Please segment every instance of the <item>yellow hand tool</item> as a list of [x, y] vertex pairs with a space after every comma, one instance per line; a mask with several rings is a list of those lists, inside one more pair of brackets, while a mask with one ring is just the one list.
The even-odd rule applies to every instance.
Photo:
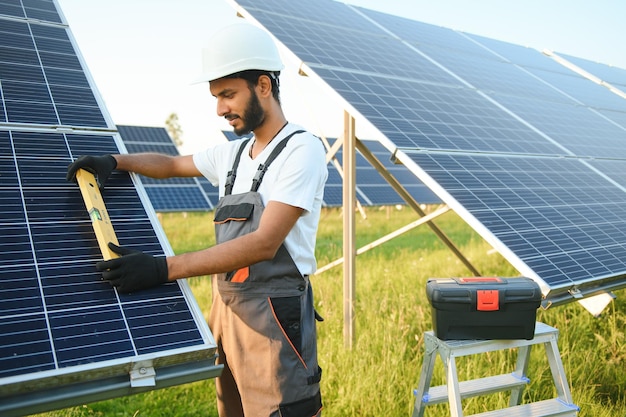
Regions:
[[76, 173], [76, 178], [84, 201], [91, 220], [102, 255], [104, 260], [120, 257], [119, 255], [109, 249], [108, 244], [110, 242], [119, 245], [116, 235], [98, 186], [94, 174], [84, 169], [79, 169]]

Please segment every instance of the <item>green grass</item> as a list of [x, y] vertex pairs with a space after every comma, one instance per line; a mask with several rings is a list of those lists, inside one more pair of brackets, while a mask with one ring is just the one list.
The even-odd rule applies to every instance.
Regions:
[[[469, 272], [435, 236], [427, 226], [421, 226], [358, 257], [356, 267], [356, 341], [351, 351], [344, 347], [343, 326], [343, 284], [342, 267], [338, 266], [312, 278], [318, 310], [326, 320], [318, 326], [320, 363], [324, 370], [322, 385], [325, 417], [370, 416], [411, 416], [414, 398], [411, 391], [418, 385], [423, 351], [423, 332], [432, 329], [431, 312], [425, 293], [425, 281], [431, 277], [467, 276]], [[538, 312], [538, 320], [560, 329], [559, 347], [575, 403], [581, 407], [580, 417], [626, 417], [626, 346], [624, 332], [626, 325], [626, 293], [622, 290], [617, 292], [618, 297], [599, 318], [594, 318], [576, 302]], [[216, 416], [213, 380], [209, 380], [42, 414], [47, 417], [118, 416], [154, 417], [177, 416]], [[518, 273], [454, 214], [450, 212], [437, 219], [437, 223], [483, 275], [514, 276]], [[176, 253], [202, 248], [214, 243], [212, 213], [170, 213], [159, 217]], [[367, 208], [367, 219], [357, 214], [357, 248], [362, 246], [418, 218], [409, 210]], [[500, 351], [457, 359], [460, 380], [513, 371], [515, 352]], [[327, 209], [322, 214], [317, 247], [318, 265], [322, 266], [342, 256], [342, 217], [339, 209]], [[544, 350], [536, 346], [532, 351], [528, 375], [532, 381], [524, 392], [524, 403], [556, 396]], [[464, 401], [464, 413], [471, 414], [507, 406], [508, 394], [500, 393]], [[190, 279], [190, 284], [206, 317], [210, 308], [211, 291], [208, 276]], [[449, 416], [447, 404], [427, 408], [425, 416]], [[443, 367], [438, 359], [432, 385], [443, 384]]]

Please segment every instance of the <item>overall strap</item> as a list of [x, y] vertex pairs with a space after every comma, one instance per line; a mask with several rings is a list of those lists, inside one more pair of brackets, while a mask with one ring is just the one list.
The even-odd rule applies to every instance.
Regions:
[[286, 137], [280, 142], [276, 146], [272, 151], [266, 160], [265, 163], [261, 163], [258, 168], [252, 183], [251, 191], [257, 191], [260, 186], [262, 180], [269, 166], [286, 146], [290, 138], [295, 135], [300, 133], [304, 133], [304, 130], [297, 130], [292, 133]]
[[243, 141], [237, 153], [231, 169], [228, 173], [225, 184], [225, 195], [229, 195], [232, 193], [232, 189], [236, 178], [236, 174], [237, 170], [240, 160], [242, 154], [245, 147], [251, 138], [249, 138]]

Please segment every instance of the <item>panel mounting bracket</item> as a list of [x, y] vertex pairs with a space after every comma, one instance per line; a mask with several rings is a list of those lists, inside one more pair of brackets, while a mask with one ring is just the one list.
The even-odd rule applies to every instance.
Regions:
[[151, 360], [146, 360], [144, 361], [140, 361], [132, 364], [132, 367], [130, 373], [130, 383], [131, 387], [135, 388], [140, 387], [152, 387], [156, 386], [156, 373]]
[[573, 298], [578, 299], [582, 299], [583, 297], [583, 295], [579, 288], [575, 286], [572, 286], [568, 291]]

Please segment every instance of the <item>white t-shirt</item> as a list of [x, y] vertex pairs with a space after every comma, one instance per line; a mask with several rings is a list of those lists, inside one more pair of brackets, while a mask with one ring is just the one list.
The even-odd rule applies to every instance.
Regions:
[[[317, 137], [308, 132], [293, 135], [287, 145], [272, 163], [266, 173], [258, 190], [264, 205], [271, 201], [276, 201], [304, 209], [303, 213], [287, 236], [284, 242], [286, 248], [303, 275], [310, 275], [316, 271], [315, 246], [317, 229], [321, 208], [325, 183], [328, 175], [323, 144]], [[204, 150], [193, 155], [193, 161], [200, 172], [215, 186], [219, 186], [220, 199], [224, 194], [224, 187], [227, 175], [231, 168], [236, 154], [243, 140], [239, 139]], [[238, 194], [250, 191], [259, 164], [264, 163], [271, 152], [280, 141], [293, 132], [302, 128], [293, 124], [288, 124], [267, 146], [254, 160], [250, 158], [249, 151], [254, 138], [248, 144], [242, 153], [232, 194]]]

